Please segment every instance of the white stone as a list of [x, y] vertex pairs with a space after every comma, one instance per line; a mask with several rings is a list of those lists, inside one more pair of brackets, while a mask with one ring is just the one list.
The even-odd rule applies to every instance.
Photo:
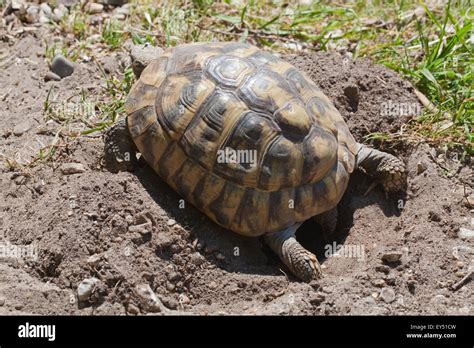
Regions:
[[40, 9], [43, 14], [48, 18], [52, 18], [53, 12], [50, 6], [46, 3], [41, 3], [40, 5]]
[[105, 7], [101, 4], [90, 2], [88, 2], [85, 8], [88, 13], [93, 14], [97, 14], [102, 12], [104, 8]]
[[79, 285], [77, 289], [77, 294], [79, 301], [85, 301], [89, 299], [92, 294], [94, 289], [95, 289], [96, 284], [100, 281], [96, 278], [87, 278], [89, 279], [84, 279]]
[[15, 126], [13, 130], [13, 134], [16, 136], [20, 136], [27, 132], [27, 131], [31, 129], [31, 123], [28, 121], [23, 121]]
[[64, 175], [68, 175], [82, 173], [85, 171], [85, 168], [83, 164], [79, 163], [66, 163], [62, 165], [61, 170]]
[[164, 310], [164, 306], [163, 305], [151, 288], [148, 284], [139, 284], [135, 286], [134, 292], [141, 305], [144, 310], [151, 312], [160, 312]]
[[459, 230], [458, 235], [459, 238], [464, 239], [469, 239], [474, 238], [474, 232], [473, 230], [461, 227]]
[[394, 290], [393, 290], [389, 288], [383, 288], [380, 293], [380, 297], [383, 298], [381, 299], [387, 303], [391, 303], [391, 302], [395, 301], [396, 296]]

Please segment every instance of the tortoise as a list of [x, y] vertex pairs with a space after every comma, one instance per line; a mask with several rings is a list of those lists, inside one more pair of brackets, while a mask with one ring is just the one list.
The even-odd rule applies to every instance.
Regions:
[[165, 50], [145, 46], [132, 50], [133, 69], [138, 78], [123, 105], [127, 115], [106, 131], [104, 161], [106, 168], [112, 172], [131, 170], [137, 164], [137, 151], [160, 177], [180, 195], [220, 226], [244, 236], [260, 236], [297, 278], [307, 282], [321, 277], [321, 268], [315, 255], [303, 247], [295, 238], [295, 232], [305, 220], [313, 218], [329, 233], [335, 230], [337, 219], [337, 205], [347, 187], [350, 174], [358, 167], [373, 178], [373, 182], [381, 184], [386, 193], [405, 190], [406, 176], [404, 163], [394, 156], [356, 142], [341, 115], [330, 100], [306, 74], [275, 55], [248, 44], [228, 42], [181, 44]]

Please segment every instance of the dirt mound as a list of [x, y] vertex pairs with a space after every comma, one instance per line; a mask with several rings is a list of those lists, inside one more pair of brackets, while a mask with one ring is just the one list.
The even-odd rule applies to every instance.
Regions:
[[390, 133], [397, 133], [403, 125], [421, 111], [422, 106], [419, 102], [410, 83], [400, 78], [396, 73], [381, 65], [374, 65], [367, 59], [352, 60], [339, 54], [331, 52], [316, 52], [303, 55], [285, 57], [289, 62], [306, 72], [309, 76], [333, 101], [335, 105], [344, 117], [356, 139], [360, 141], [368, 134], [377, 132]]
[[[27, 170], [13, 168], [3, 162], [0, 175], [0, 241], [21, 247], [35, 246], [37, 259], [1, 258], [0, 313], [83, 314], [132, 314], [152, 312], [210, 314], [222, 313], [291, 314], [412, 314], [427, 313], [474, 314], [474, 295], [471, 283], [454, 292], [449, 287], [466, 274], [474, 256], [474, 239], [458, 237], [460, 227], [470, 230], [468, 209], [463, 204], [464, 191], [459, 179], [470, 171], [449, 158], [439, 158], [434, 150], [423, 144], [399, 154], [407, 161], [410, 187], [408, 198], [392, 197], [387, 200], [378, 188], [364, 195], [370, 181], [359, 172], [352, 176], [349, 188], [340, 205], [341, 218], [333, 240], [320, 240], [316, 226], [308, 221], [297, 236], [323, 260], [325, 278], [310, 284], [299, 283], [286, 275], [278, 259], [264, 248], [258, 239], [240, 237], [215, 225], [190, 205], [181, 206], [180, 198], [143, 163], [135, 173], [110, 174], [100, 166], [103, 142], [100, 137], [79, 137], [66, 145], [60, 157]], [[43, 103], [50, 89], [54, 88], [57, 101], [76, 97], [81, 88], [87, 88], [92, 96], [101, 88], [100, 74], [94, 62], [78, 64], [74, 74], [58, 82], [42, 82], [47, 70], [42, 43], [38, 39], [50, 33], [27, 34], [15, 42], [0, 42], [0, 51], [15, 55], [13, 62], [0, 71], [0, 97], [4, 106], [0, 112], [0, 152], [11, 159], [36, 155], [39, 148], [55, 139], [55, 132], [44, 132], [44, 126], [55, 127], [56, 123], [46, 123], [42, 115]], [[417, 103], [411, 87], [393, 72], [364, 60], [351, 61], [331, 53], [316, 53], [286, 58], [303, 70], [334, 100], [358, 140], [373, 131], [396, 132], [411, 115], [397, 115], [390, 106]], [[341, 243], [347, 247], [341, 257], [324, 257], [328, 247]], [[107, 59], [112, 74], [120, 70], [124, 54], [119, 53]], [[61, 170], [65, 163], [82, 163], [77, 174], [65, 175]], [[383, 262], [381, 257], [391, 251], [399, 261], [390, 263]], [[81, 282], [81, 295], [88, 300], [77, 302], [77, 288]], [[454, 168], [451, 177], [438, 164], [442, 159], [444, 168]], [[82, 126], [73, 122], [71, 128]]]

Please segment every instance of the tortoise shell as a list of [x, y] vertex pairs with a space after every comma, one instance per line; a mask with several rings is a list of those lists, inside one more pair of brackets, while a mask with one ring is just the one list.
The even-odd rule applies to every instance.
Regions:
[[277, 231], [335, 207], [346, 189], [349, 177], [354, 168], [357, 145], [346, 124], [331, 102], [311, 80], [293, 66], [273, 55], [250, 45], [237, 43], [197, 43], [168, 48], [160, 57], [149, 64], [133, 87], [125, 103], [129, 131], [140, 152], [150, 166], [178, 193], [218, 224], [240, 234], [251, 236]]

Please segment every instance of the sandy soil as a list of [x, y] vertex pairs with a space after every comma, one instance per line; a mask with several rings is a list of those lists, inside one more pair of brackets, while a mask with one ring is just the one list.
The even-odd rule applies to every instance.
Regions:
[[[307, 284], [296, 281], [258, 239], [240, 237], [215, 225], [190, 205], [180, 210], [178, 196], [143, 163], [135, 173], [111, 174], [101, 167], [103, 140], [98, 134], [76, 138], [61, 136], [84, 128], [84, 123], [72, 122], [65, 128], [43, 116], [44, 101], [51, 89], [57, 102], [77, 101], [82, 88], [91, 99], [101, 90], [103, 83], [96, 61], [77, 63], [74, 74], [59, 81], [46, 82], [45, 42], [55, 39], [52, 32], [40, 29], [10, 37], [0, 34], [0, 54], [12, 58], [0, 71], [0, 152], [11, 160], [27, 163], [44, 146], [51, 143], [60, 129], [57, 152], [50, 161], [39, 162], [32, 168], [13, 168], [4, 161], [0, 162], [0, 241], [25, 249], [29, 247], [37, 251], [37, 259], [17, 258], [3, 254], [0, 258], [0, 314], [114, 314], [165, 313], [222, 314], [474, 314], [474, 282], [468, 283], [455, 292], [450, 287], [465, 276], [474, 263], [474, 238], [459, 236], [460, 228], [473, 230], [472, 213], [465, 203], [465, 183], [473, 179], [469, 165], [421, 143], [382, 144], [384, 149], [405, 159], [409, 173], [409, 190], [405, 196], [386, 198], [379, 187], [364, 195], [371, 181], [361, 173], [355, 173], [339, 207], [340, 219], [336, 235], [325, 241], [314, 223], [306, 222], [297, 235], [306, 247], [317, 253], [324, 267], [324, 278]], [[363, 60], [354, 61], [334, 53], [314, 53], [284, 57], [307, 73], [333, 99], [359, 142], [370, 132], [399, 132], [414, 113], [397, 114], [397, 105], [410, 105], [412, 111], [421, 109], [410, 85], [388, 69]], [[99, 59], [109, 73], [119, 78], [128, 61], [125, 50]], [[78, 302], [77, 289], [82, 280], [93, 277], [98, 279], [88, 300]], [[326, 245], [341, 244], [360, 254], [325, 257]], [[72, 162], [84, 165], [85, 172], [69, 175], [63, 174], [64, 165]], [[381, 256], [390, 252], [402, 253], [401, 259], [393, 263], [383, 261]], [[134, 226], [148, 222], [146, 230], [138, 231]]]

